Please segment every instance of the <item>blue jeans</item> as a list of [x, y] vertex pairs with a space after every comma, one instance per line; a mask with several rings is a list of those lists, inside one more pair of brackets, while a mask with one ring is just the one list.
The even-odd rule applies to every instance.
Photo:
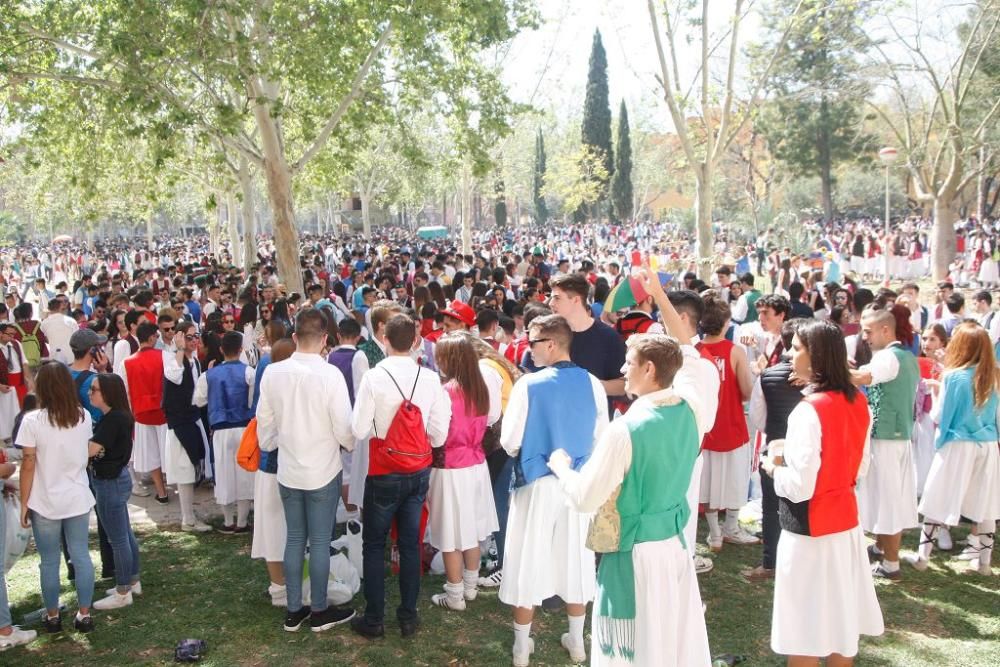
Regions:
[[140, 556], [138, 544], [131, 528], [127, 503], [132, 491], [132, 483], [128, 470], [124, 467], [116, 479], [101, 479], [91, 475], [91, 486], [95, 494], [97, 515], [103, 525], [112, 548], [115, 568], [115, 582], [118, 587], [126, 587], [139, 578], [140, 568]]
[[298, 612], [302, 607], [302, 584], [306, 542], [310, 544], [309, 574], [312, 612], [319, 612], [326, 609], [330, 562], [329, 549], [334, 523], [331, 517], [336, 511], [341, 492], [342, 472], [326, 485], [314, 490], [293, 489], [279, 484], [279, 491], [287, 526], [287, 534], [283, 565], [286, 582], [288, 612]]
[[380, 625], [384, 622], [385, 602], [385, 544], [393, 519], [396, 518], [400, 564], [399, 583], [401, 603], [397, 610], [397, 620], [404, 622], [415, 621], [417, 616], [416, 604], [420, 586], [421, 566], [419, 529], [423, 505], [428, 491], [430, 468], [416, 473], [369, 476], [366, 480], [362, 513], [363, 519], [363, 588], [366, 601], [365, 620], [371, 625]]
[[[5, 580], [4, 575], [5, 569], [4, 556], [4, 552], [0, 552], [0, 629], [12, 625], [12, 618], [9, 605]], [[6, 526], [5, 507], [6, 503], [0, 497], [0, 549], [4, 548], [6, 537]], [[0, 481], [0, 487], [2, 487], [2, 481]]]
[[60, 543], [63, 534], [75, 569], [75, 584], [80, 608], [90, 608], [93, 599], [95, 575], [88, 544], [89, 520], [89, 509], [86, 513], [65, 519], [54, 520], [45, 518], [33, 510], [29, 513], [36, 547], [40, 557], [40, 576], [43, 602], [47, 610], [59, 608], [61, 550]]
[[505, 544], [512, 476], [516, 457], [510, 457], [504, 464], [493, 484], [494, 501], [498, 519], [499, 530], [494, 534], [498, 553], [498, 566], [502, 567], [505, 551]]

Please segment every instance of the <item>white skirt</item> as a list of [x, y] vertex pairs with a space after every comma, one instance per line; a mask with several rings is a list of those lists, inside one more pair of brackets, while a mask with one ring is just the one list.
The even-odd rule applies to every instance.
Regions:
[[147, 425], [135, 423], [132, 456], [134, 470], [138, 473], [147, 473], [157, 469], [161, 469], [165, 458], [166, 441], [168, 429], [166, 424], [158, 425]]
[[1000, 519], [1000, 453], [996, 442], [951, 441], [947, 443], [935, 453], [919, 509], [926, 519], [950, 525], [957, 525], [961, 516], [976, 522]]
[[867, 532], [879, 535], [894, 535], [904, 530], [920, 526], [917, 511], [916, 484], [911, 442], [907, 440], [873, 440], [871, 442], [871, 462], [866, 476], [859, 480], [857, 490], [861, 526]]
[[[165, 459], [163, 469], [168, 484], [180, 484], [195, 483], [197, 479], [196, 469], [189, 456], [172, 430], [168, 428], [165, 451]], [[203, 425], [199, 419], [197, 426], [202, 435], [206, 458], [208, 454], [208, 444]]]
[[935, 451], [935, 425], [929, 414], [923, 414], [915, 422], [912, 435], [913, 449], [913, 457], [915, 470], [916, 490], [918, 497], [922, 496]]
[[990, 257], [987, 257], [982, 260], [978, 276], [979, 283], [990, 284], [995, 284], [1000, 282], [1000, 271], [997, 262]]
[[487, 464], [483, 462], [466, 468], [450, 469], [431, 469], [427, 499], [429, 514], [430, 544], [443, 552], [462, 551], [478, 547], [480, 543], [499, 529], [497, 516]]
[[557, 479], [549, 475], [511, 492], [507, 528], [503, 579], [499, 592], [499, 599], [507, 605], [529, 608], [539, 605], [546, 599], [558, 594], [568, 604], [584, 604], [592, 600], [595, 592], [595, 554], [585, 546], [591, 515], [578, 512], [562, 492]]
[[16, 390], [12, 387], [9, 392], [0, 395], [0, 440], [5, 440], [12, 437], [13, 427], [16, 417], [19, 412], [19, 408]]
[[864, 537], [859, 526], [843, 532], [813, 538], [782, 530], [777, 550], [771, 637], [771, 649], [780, 655], [825, 656], [835, 653], [848, 657], [857, 655], [860, 635], [878, 636], [884, 632], [883, 618], [876, 595]]
[[686, 495], [686, 499], [691, 510], [688, 521], [684, 529], [685, 540], [688, 545], [695, 545], [697, 542], [697, 530], [699, 514], [698, 508], [699, 504], [698, 500], [700, 495], [700, 487], [702, 472], [704, 465], [704, 454], [700, 453], [696, 459]]
[[284, 554], [287, 533], [287, 527], [279, 492], [277, 479], [275, 474], [256, 471], [255, 476], [253, 496], [254, 502], [254, 519], [251, 558], [264, 560], [270, 562], [283, 562]]
[[368, 439], [357, 440], [351, 458], [350, 476], [345, 473], [345, 479], [349, 479], [348, 503], [356, 506], [360, 509], [363, 505], [364, 493], [369, 464], [369, 444]]
[[254, 474], [243, 469], [236, 463], [236, 456], [244, 429], [240, 428], [217, 429], [213, 433], [213, 442], [215, 457], [215, 482], [214, 493], [217, 504], [225, 506], [241, 500], [252, 500], [254, 496]]
[[707, 504], [711, 510], [730, 509], [740, 509], [748, 500], [751, 457], [751, 446], [747, 443], [726, 453], [706, 450], [703, 453], [704, 462], [701, 474], [699, 502]]
[[666, 540], [636, 544], [632, 550], [636, 604], [634, 660], [628, 661], [618, 656], [605, 656], [601, 650], [597, 624], [598, 615], [592, 611], [591, 666], [610, 667], [634, 667], [644, 665], [663, 667], [707, 667], [712, 664], [701, 598], [691, 553], [684, 548], [678, 537]]

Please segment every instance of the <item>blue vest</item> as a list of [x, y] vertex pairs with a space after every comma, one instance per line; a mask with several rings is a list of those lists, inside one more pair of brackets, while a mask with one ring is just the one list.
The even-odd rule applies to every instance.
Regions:
[[519, 487], [551, 474], [547, 462], [552, 452], [558, 449], [564, 449], [573, 460], [573, 469], [578, 470], [588, 459], [593, 449], [597, 412], [590, 374], [584, 369], [569, 362], [560, 362], [530, 375], [525, 376], [519, 381], [526, 383], [529, 405], [524, 434], [515, 469], [515, 487]]
[[339, 348], [331, 351], [328, 356], [327, 361], [341, 371], [346, 381], [351, 406], [353, 407], [355, 402], [352, 364], [354, 356], [358, 351], [354, 348]]
[[206, 372], [208, 387], [208, 413], [210, 426], [214, 430], [245, 427], [253, 415], [248, 403], [249, 393], [249, 386], [246, 381], [245, 373], [247, 366], [240, 361], [229, 361], [214, 367]]

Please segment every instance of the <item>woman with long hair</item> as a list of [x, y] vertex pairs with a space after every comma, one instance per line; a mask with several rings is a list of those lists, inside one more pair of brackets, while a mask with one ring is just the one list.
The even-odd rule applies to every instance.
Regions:
[[988, 333], [977, 323], [963, 322], [955, 328], [945, 356], [942, 382], [936, 392], [931, 415], [938, 424], [935, 453], [918, 510], [924, 517], [923, 530], [917, 554], [905, 559], [918, 569], [926, 569], [939, 526], [955, 526], [963, 516], [976, 524], [976, 535], [970, 537], [970, 546], [978, 546], [978, 558], [970, 564], [971, 569], [985, 575], [991, 574], [991, 561], [996, 518], [1000, 516], [1000, 451], [997, 446], [1000, 373]]
[[223, 325], [223, 314], [218, 310], [211, 312], [206, 318], [204, 326], [201, 334], [204, 353], [204, 367], [207, 369], [213, 368], [216, 364], [221, 364], [224, 359], [221, 348], [221, 339], [225, 332]]
[[[917, 358], [921, 380], [918, 385], [915, 409], [915, 421], [912, 436], [914, 459], [916, 470], [917, 495], [921, 497], [935, 453], [935, 424], [931, 415], [932, 405], [931, 381], [940, 381], [948, 339], [947, 330], [939, 323], [933, 323], [926, 328], [921, 338], [921, 355]], [[949, 547], [950, 539], [947, 528], [943, 527], [938, 533], [939, 547]]]
[[772, 651], [787, 656], [790, 667], [818, 665], [822, 657], [830, 667], [853, 664], [861, 634], [877, 636], [885, 631], [859, 520], [855, 481], [866, 473], [871, 422], [867, 401], [852, 383], [841, 330], [831, 322], [813, 320], [800, 325], [792, 342], [793, 375], [808, 383], [808, 395], [790, 412], [785, 440], [770, 443], [770, 456], [760, 464], [772, 478], [779, 501], [779, 515], [782, 531], [777, 550], [771, 640]]
[[90, 469], [91, 484], [95, 495], [97, 513], [106, 532], [114, 554], [116, 587], [107, 592], [108, 597], [94, 602], [94, 608], [99, 610], [115, 609], [132, 604], [134, 594], [141, 594], [139, 548], [129, 521], [128, 500], [132, 490], [132, 484], [127, 465], [131, 457], [134, 422], [124, 383], [120, 377], [107, 373], [100, 373], [91, 384], [89, 398], [92, 405], [103, 413], [91, 439], [92, 457]]
[[248, 300], [241, 308], [238, 316], [235, 330], [243, 334], [243, 352], [240, 358], [248, 365], [255, 368], [259, 362], [261, 354], [255, 334], [258, 317], [257, 303]]
[[15, 444], [23, 449], [23, 461], [20, 477], [21, 523], [24, 528], [31, 526], [41, 563], [39, 567], [43, 602], [47, 611], [43, 626], [50, 633], [60, 632], [62, 628], [59, 608], [61, 539], [65, 540], [66, 546], [75, 569], [75, 582], [79, 606], [74, 625], [79, 632], [90, 632], [95, 627], [90, 612], [95, 580], [94, 569], [88, 547], [89, 515], [96, 502], [86, 477], [93, 423], [90, 414], [82, 406], [68, 367], [58, 362], [50, 361], [40, 365], [34, 382], [40, 409], [24, 416]]
[[448, 436], [443, 447], [437, 450], [428, 490], [428, 502], [432, 545], [443, 553], [446, 574], [445, 593], [432, 595], [433, 604], [459, 612], [465, 609], [467, 600], [474, 600], [477, 596], [480, 560], [479, 544], [499, 528], [489, 475], [481, 442], [491, 417], [494, 422], [500, 415], [490, 415], [490, 395], [479, 366], [479, 359], [473, 344], [466, 336], [446, 335], [437, 342], [435, 351], [436, 363], [445, 380], [445, 388], [452, 402], [452, 413]]
[[442, 285], [437, 282], [430, 282], [427, 286], [431, 297], [437, 306], [438, 310], [442, 310], [447, 308], [447, 300]]

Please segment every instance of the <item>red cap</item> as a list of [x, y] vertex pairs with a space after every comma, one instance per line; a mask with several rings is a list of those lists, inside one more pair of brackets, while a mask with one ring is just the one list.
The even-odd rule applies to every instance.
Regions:
[[475, 314], [472, 308], [467, 304], [458, 300], [452, 300], [448, 308], [441, 311], [443, 315], [452, 317], [464, 323], [467, 327], [472, 328], [475, 324]]

